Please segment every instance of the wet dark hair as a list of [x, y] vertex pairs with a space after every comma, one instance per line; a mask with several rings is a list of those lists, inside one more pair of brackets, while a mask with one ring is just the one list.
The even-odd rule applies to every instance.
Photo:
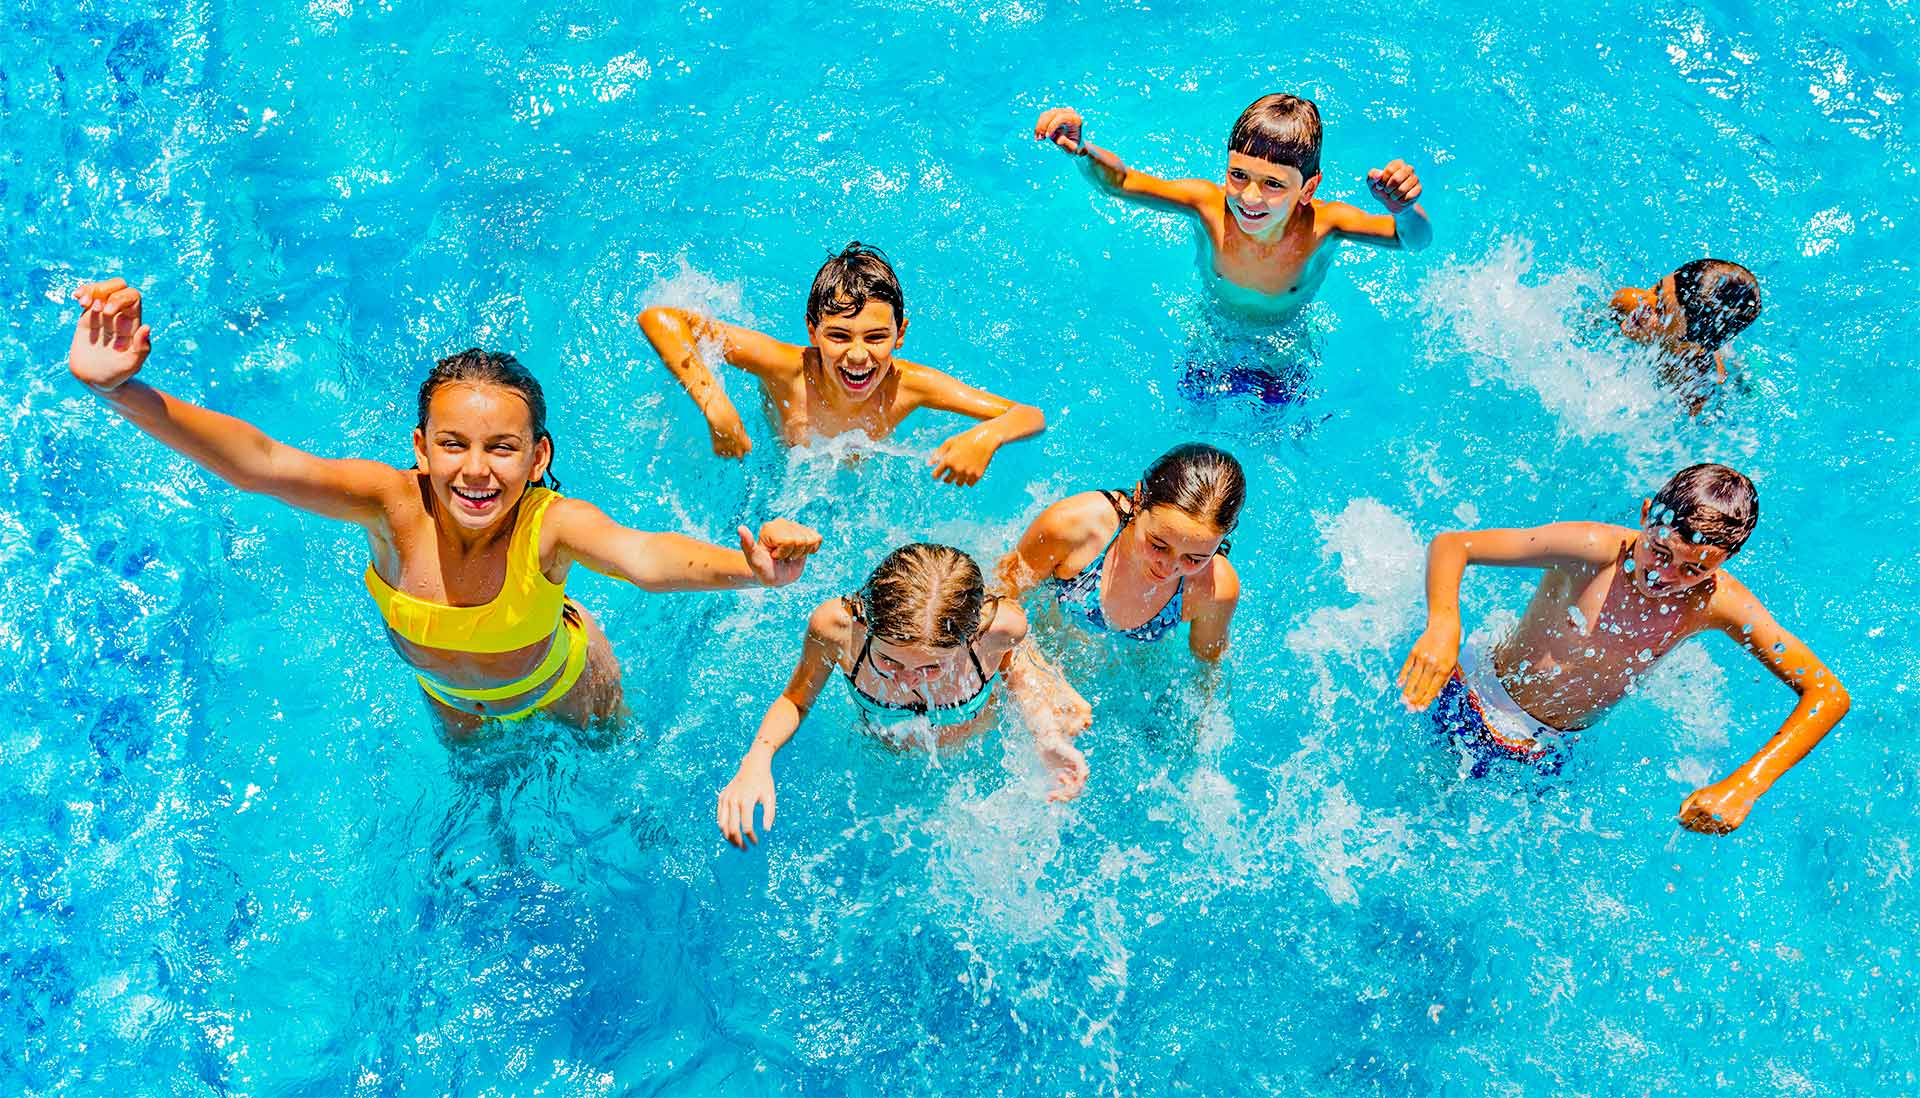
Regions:
[[[1235, 527], [1247, 493], [1243, 467], [1227, 452], [1203, 443], [1185, 443], [1166, 452], [1149, 467], [1133, 497], [1135, 514], [1160, 506], [1171, 506], [1200, 521], [1207, 522], [1223, 534], [1230, 534]], [[1223, 540], [1220, 552], [1225, 553], [1231, 544]]]
[[1228, 144], [1229, 150], [1269, 162], [1295, 167], [1307, 180], [1320, 173], [1322, 126], [1317, 106], [1313, 101], [1287, 94], [1271, 94], [1257, 99], [1244, 110], [1232, 129]]
[[810, 326], [817, 325], [825, 314], [852, 316], [873, 299], [891, 305], [896, 325], [904, 320], [903, 294], [896, 274], [884, 254], [879, 249], [854, 241], [826, 261], [817, 273], [809, 293], [806, 309], [806, 323]]
[[[545, 438], [552, 447], [552, 438], [546, 427], [546, 408], [543, 391], [537, 380], [513, 355], [503, 352], [486, 351], [476, 347], [467, 349], [438, 361], [418, 389], [418, 429], [425, 431], [432, 397], [442, 387], [454, 383], [489, 384], [509, 389], [521, 397], [528, 407], [536, 442]], [[539, 485], [558, 490], [559, 482], [552, 472], [551, 458]]]
[[1761, 306], [1758, 282], [1752, 272], [1740, 264], [1718, 259], [1707, 258], [1687, 262], [1673, 273], [1675, 292], [1687, 326], [1686, 338], [1711, 353], [1752, 323], [1760, 314]]
[[1652, 497], [1649, 521], [1670, 526], [1685, 540], [1721, 547], [1731, 554], [1737, 553], [1757, 525], [1759, 514], [1757, 491], [1749, 478], [1727, 466], [1702, 462], [1680, 470]]
[[984, 580], [977, 563], [960, 550], [941, 544], [913, 543], [893, 550], [874, 570], [855, 596], [848, 598], [849, 608], [874, 637], [896, 644], [948, 648], [971, 644], [985, 624], [986, 598]]

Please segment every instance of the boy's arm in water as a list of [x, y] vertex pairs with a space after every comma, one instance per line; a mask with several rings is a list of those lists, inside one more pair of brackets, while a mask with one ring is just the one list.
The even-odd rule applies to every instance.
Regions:
[[1053, 108], [1041, 113], [1033, 132], [1036, 140], [1050, 141], [1063, 150], [1081, 158], [1091, 181], [1104, 192], [1144, 205], [1197, 214], [1224, 200], [1224, 190], [1217, 182], [1201, 179], [1166, 180], [1130, 169], [1112, 152], [1083, 141], [1083, 117], [1071, 108]]
[[1382, 168], [1371, 169], [1368, 175], [1368, 185], [1375, 197], [1387, 210], [1386, 214], [1371, 214], [1347, 203], [1327, 202], [1322, 211], [1331, 218], [1333, 231], [1347, 240], [1416, 252], [1429, 246], [1433, 230], [1424, 208], [1416, 203], [1423, 189], [1415, 170], [1403, 161], [1394, 160]]
[[697, 591], [785, 585], [797, 579], [804, 570], [806, 558], [821, 546], [819, 533], [785, 519], [773, 519], [762, 526], [757, 537], [745, 526], [738, 527], [739, 549], [728, 549], [679, 534], [635, 530], [615, 522], [593, 504], [569, 497], [552, 504], [542, 531], [543, 541], [551, 540], [551, 554], [543, 544], [542, 557], [562, 565], [576, 561], [601, 574], [625, 580], [649, 592]]
[[1237, 605], [1240, 589], [1237, 573], [1225, 556], [1216, 556], [1211, 563], [1211, 590], [1192, 619], [1189, 632], [1189, 648], [1195, 656], [1211, 665], [1224, 658], [1228, 647], [1231, 621]]
[[803, 348], [783, 342], [753, 330], [713, 320], [690, 310], [655, 305], [644, 310], [635, 318], [658, 356], [695, 402], [707, 422], [715, 454], [724, 457], [742, 457], [753, 447], [740, 415], [701, 356], [701, 345], [718, 347], [724, 360], [764, 381], [772, 377], [787, 376], [804, 368]]
[[139, 291], [118, 278], [82, 285], [73, 296], [83, 305], [70, 348], [69, 371], [123, 417], [149, 435], [240, 490], [274, 497], [302, 510], [372, 528], [383, 522], [388, 502], [413, 489], [410, 474], [375, 461], [321, 458], [277, 441], [247, 422], [175, 398], [136, 379], [151, 350], [151, 331], [142, 321], [142, 299]]
[[1711, 625], [1730, 637], [1797, 694], [1799, 700], [1776, 734], [1754, 755], [1725, 778], [1693, 792], [1682, 805], [1678, 821], [1687, 829], [1721, 835], [1741, 826], [1756, 800], [1809, 752], [1848, 712], [1851, 697], [1840, 681], [1804, 643], [1776, 623], [1753, 594], [1724, 571], [1714, 578], [1716, 587], [1708, 608]]
[[1623, 528], [1593, 522], [1565, 522], [1530, 528], [1444, 532], [1435, 537], [1428, 548], [1426, 572], [1427, 624], [1396, 678], [1406, 705], [1413, 710], [1424, 709], [1435, 699], [1456, 667], [1461, 636], [1458, 587], [1468, 564], [1544, 568], [1571, 564], [1604, 565], [1613, 559], [1627, 533]]
[[1045, 427], [1045, 414], [1031, 405], [1019, 404], [964, 383], [940, 371], [916, 363], [901, 362], [901, 390], [912, 408], [923, 407], [956, 413], [984, 421], [945, 440], [928, 459], [936, 480], [963, 486], [976, 484], [1001, 446], [1040, 433]]
[[845, 605], [835, 598], [817, 608], [810, 617], [799, 661], [786, 687], [765, 713], [753, 742], [740, 763], [735, 776], [718, 796], [718, 825], [729, 842], [742, 850], [759, 840], [754, 828], [754, 805], [762, 806], [764, 830], [770, 831], [775, 820], [776, 794], [771, 768], [773, 756], [788, 743], [834, 670], [849, 624]]

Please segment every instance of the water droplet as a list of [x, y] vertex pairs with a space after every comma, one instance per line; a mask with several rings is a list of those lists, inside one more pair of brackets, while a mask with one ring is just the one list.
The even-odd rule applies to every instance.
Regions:
[[1567, 616], [1576, 628], [1582, 632], [1587, 632], [1587, 622], [1585, 616], [1577, 605], [1569, 605], [1567, 609]]
[[1584, 655], [1590, 659], [1596, 655], [1596, 650], [1591, 647], [1585, 648]]
[[1772, 646], [1772, 650], [1776, 653], [1784, 653], [1786, 647], [1784, 642], [1777, 642]]
[[1636, 568], [1636, 562], [1629, 556], [1623, 563], [1623, 571], [1630, 574], [1634, 572]]

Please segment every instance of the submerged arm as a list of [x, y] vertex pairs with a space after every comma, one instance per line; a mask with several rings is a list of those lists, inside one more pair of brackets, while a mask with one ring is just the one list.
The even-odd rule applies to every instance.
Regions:
[[928, 459], [936, 479], [965, 486], [978, 482], [1000, 446], [1041, 433], [1045, 426], [1045, 414], [1036, 407], [1017, 403], [962, 382], [941, 371], [916, 364], [903, 364], [915, 405], [972, 417], [982, 422], [945, 440]]
[[655, 352], [693, 400], [708, 424], [716, 454], [736, 458], [750, 451], [751, 444], [737, 410], [700, 354], [701, 345], [718, 347], [724, 360], [762, 379], [798, 364], [799, 349], [756, 331], [719, 322], [689, 310], [657, 305], [643, 310], [636, 319]]

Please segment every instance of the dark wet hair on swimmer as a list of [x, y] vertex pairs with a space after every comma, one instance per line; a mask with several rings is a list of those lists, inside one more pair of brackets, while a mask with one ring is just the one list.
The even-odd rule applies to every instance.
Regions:
[[[1240, 463], [1227, 452], [1203, 443], [1187, 443], [1168, 451], [1151, 464], [1133, 498], [1136, 513], [1162, 506], [1172, 506], [1198, 520], [1208, 523], [1223, 534], [1230, 534], [1236, 525], [1246, 496], [1246, 480]], [[1230, 543], [1222, 541], [1221, 552], [1227, 552]]]
[[1709, 352], [1716, 350], [1735, 335], [1752, 324], [1762, 310], [1758, 282], [1751, 271], [1740, 264], [1718, 259], [1707, 258], [1687, 262], [1673, 273], [1675, 292], [1687, 326], [1686, 338]]
[[1320, 173], [1322, 125], [1317, 106], [1313, 101], [1288, 94], [1270, 94], [1256, 100], [1244, 110], [1231, 131], [1228, 144], [1229, 150], [1259, 159], [1296, 168], [1306, 180]]
[[[503, 352], [486, 351], [476, 347], [464, 350], [437, 362], [418, 390], [418, 428], [425, 431], [432, 397], [443, 386], [458, 383], [495, 385], [511, 390], [521, 397], [529, 409], [535, 441], [546, 438], [552, 446], [552, 437], [546, 427], [546, 408], [543, 391], [537, 380], [513, 355]], [[550, 458], [547, 470], [538, 484], [558, 491], [559, 482], [552, 472], [552, 462]]]
[[850, 316], [857, 313], [870, 301], [884, 302], [892, 307], [896, 327], [904, 318], [903, 294], [896, 273], [885, 256], [879, 249], [854, 241], [826, 261], [817, 273], [809, 294], [806, 310], [806, 323], [810, 326], [817, 325], [824, 315]]
[[1759, 514], [1757, 491], [1749, 478], [1727, 466], [1702, 462], [1678, 471], [1653, 497], [1648, 518], [1651, 523], [1670, 526], [1685, 540], [1717, 546], [1736, 554], [1757, 525]]
[[896, 548], [874, 570], [858, 593], [849, 599], [849, 607], [873, 637], [895, 644], [948, 648], [971, 644], [985, 624], [986, 596], [981, 568], [967, 554], [946, 545], [915, 543]]

